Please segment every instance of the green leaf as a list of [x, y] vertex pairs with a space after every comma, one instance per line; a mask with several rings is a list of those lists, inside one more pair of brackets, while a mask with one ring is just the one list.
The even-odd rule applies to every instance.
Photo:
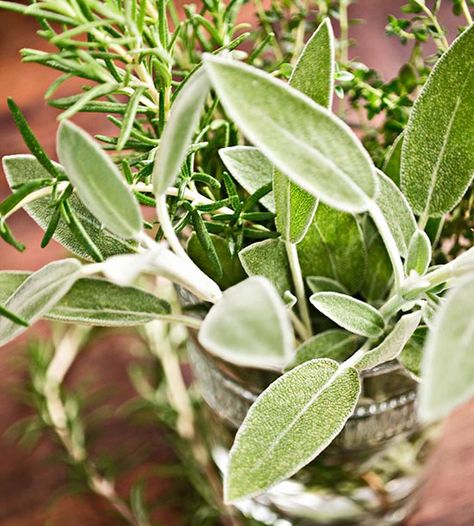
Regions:
[[70, 122], [64, 121], [60, 126], [57, 140], [58, 155], [67, 175], [77, 192], [81, 200], [91, 213], [112, 232], [125, 239], [136, 235], [142, 230], [142, 220], [138, 204], [122, 177], [118, 168], [93, 139], [86, 132]]
[[404, 139], [401, 168], [401, 186], [415, 213], [425, 216], [440, 216], [454, 208], [466, 191], [474, 176], [474, 96], [474, 26], [471, 26], [458, 37], [435, 65], [425, 85], [412, 110]]
[[[46, 313], [65, 295], [80, 275], [81, 265], [77, 260], [67, 259], [51, 263], [29, 276], [5, 302], [5, 308], [14, 313], [29, 324], [33, 323]], [[4, 345], [26, 329], [7, 318], [0, 318], [0, 345]]]
[[338, 362], [342, 362], [349, 358], [356, 350], [360, 342], [360, 338], [352, 334], [340, 329], [332, 329], [320, 333], [310, 338], [297, 348], [295, 359], [291, 366], [291, 368], [316, 358], [328, 358]]
[[339, 209], [354, 212], [367, 210], [377, 190], [373, 164], [353, 132], [339, 119], [304, 95], [272, 76], [255, 68], [227, 59], [206, 55], [205, 67], [226, 111], [252, 143], [284, 174], [300, 187], [327, 204]]
[[222, 276], [219, 277], [214, 266], [210, 262], [207, 254], [204, 250], [195, 233], [193, 232], [188, 240], [187, 249], [187, 253], [200, 269], [218, 284], [220, 288], [226, 289], [236, 284], [245, 279], [246, 275], [237, 255], [232, 255], [227, 241], [221, 237], [210, 233], [210, 238], [213, 244], [223, 270]]
[[280, 239], [269, 239], [260, 242], [254, 243], [243, 249], [239, 254], [242, 265], [244, 269], [249, 276], [263, 276], [273, 283], [282, 296], [286, 291], [294, 289], [285, 245]]
[[311, 461], [326, 448], [342, 429], [346, 421], [354, 410], [360, 394], [360, 379], [356, 369], [340, 367], [337, 362], [327, 359], [319, 359], [304, 363], [279, 378], [262, 393], [250, 409], [236, 436], [230, 455], [228, 468], [224, 481], [224, 498], [226, 502], [234, 502], [245, 497], [257, 495], [294, 474]]
[[333, 279], [325, 277], [319, 276], [310, 276], [306, 278], [306, 280], [308, 286], [313, 293], [329, 291], [342, 293], [343, 294], [349, 294], [347, 290], [337, 281]]
[[361, 336], [372, 337], [380, 336], [383, 332], [385, 324], [383, 318], [375, 308], [368, 304], [354, 298], [350, 296], [334, 292], [321, 292], [313, 294], [310, 298], [310, 302], [322, 313], [340, 326], [353, 333]]
[[353, 215], [338, 211], [320, 203], [313, 222], [305, 237], [298, 246], [298, 255], [302, 271], [304, 277], [313, 276], [320, 276], [329, 278], [337, 281], [351, 293], [358, 292], [366, 274], [365, 247], [361, 229], [356, 219]]
[[[68, 200], [71, 208], [76, 216], [80, 221], [90, 238], [94, 240], [95, 244], [105, 258], [118, 254], [134, 252], [136, 244], [133, 240], [125, 240], [102, 228], [101, 224], [87, 210], [77, 196], [73, 194]], [[15, 187], [31, 180], [45, 177], [49, 174], [32, 155], [16, 155], [3, 157], [3, 167], [10, 187]], [[55, 210], [49, 195], [35, 200], [25, 206], [25, 210], [38, 224], [43, 230], [47, 229]], [[86, 260], [92, 260], [90, 254], [72, 233], [64, 221], [60, 220], [53, 237], [57, 241], [74, 254]], [[62, 168], [59, 164], [53, 163], [60, 174], [65, 175]]]
[[292, 356], [293, 334], [284, 303], [271, 283], [263, 277], [252, 277], [224, 291], [222, 300], [211, 308], [202, 325], [199, 334], [199, 341], [208, 351], [224, 360], [237, 365], [267, 369], [281, 370]]
[[423, 350], [428, 332], [428, 327], [424, 326], [420, 326], [416, 330], [402, 351], [398, 358], [399, 362], [407, 369], [416, 380], [420, 381], [421, 371], [421, 365], [423, 354]]
[[377, 174], [379, 181], [379, 193], [376, 199], [376, 202], [382, 212], [389, 227], [401, 256], [406, 257], [410, 241], [417, 228], [416, 220], [405, 197], [393, 181], [392, 181], [383, 173], [377, 170]]
[[419, 414], [423, 421], [432, 421], [448, 415], [451, 411], [474, 395], [474, 278], [472, 276], [455, 287], [446, 295], [445, 300], [436, 315], [427, 340], [422, 363], [422, 380], [420, 394]]
[[[290, 78], [289, 85], [306, 95], [315, 102], [330, 110], [334, 88], [335, 57], [333, 32], [329, 19], [325, 19], [311, 37], [302, 52]], [[274, 176], [274, 185], [275, 201], [277, 210], [276, 225], [283, 238], [293, 243], [300, 243], [312, 222], [318, 201], [275, 169]]]
[[[223, 148], [219, 150], [220, 157], [234, 179], [251, 195], [260, 188], [272, 181], [273, 166], [257, 148], [246, 146], [235, 146], [233, 147]], [[264, 196], [261, 200], [262, 204], [271, 212], [275, 212], [275, 206], [273, 192]]]
[[167, 189], [172, 186], [181, 169], [183, 163], [185, 159], [194, 134], [209, 91], [209, 81], [202, 67], [194, 73], [174, 101], [168, 120], [161, 137], [153, 172], [154, 193], [159, 196], [164, 195]]
[[400, 133], [388, 151], [383, 166], [383, 172], [400, 188], [400, 171], [402, 151], [403, 144], [403, 140], [404, 134]]
[[[82, 278], [76, 282], [63, 298], [50, 310], [42, 316], [47, 319], [71, 323], [99, 326], [108, 326], [112, 327], [142, 325], [170, 313], [170, 307], [168, 303], [141, 289], [134, 287], [120, 287], [104, 280], [91, 278]], [[9, 296], [29, 277], [30, 273], [9, 271], [2, 271], [0, 275], [0, 301]]]
[[118, 151], [122, 150], [125, 146], [129, 138], [132, 131], [139, 105], [140, 99], [145, 91], [145, 87], [136, 88], [127, 105], [127, 109], [124, 115], [122, 126], [119, 137], [117, 143], [117, 149]]
[[402, 316], [393, 329], [383, 341], [378, 346], [364, 354], [354, 366], [357, 369], [361, 371], [367, 369], [371, 369], [382, 363], [390, 361], [398, 357], [418, 326], [421, 320], [421, 312], [417, 311], [412, 313]]
[[406, 274], [408, 275], [413, 271], [417, 272], [418, 275], [423, 276], [430, 265], [432, 252], [431, 247], [431, 242], [427, 234], [421, 230], [416, 230], [411, 238], [408, 249], [408, 254], [405, 263]]

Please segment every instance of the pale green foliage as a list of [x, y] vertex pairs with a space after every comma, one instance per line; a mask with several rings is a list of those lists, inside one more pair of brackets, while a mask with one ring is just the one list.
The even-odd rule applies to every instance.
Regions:
[[280, 239], [270, 239], [260, 242], [251, 244], [239, 253], [239, 257], [246, 272], [250, 276], [258, 275], [266, 278], [271, 281], [281, 294], [292, 289], [292, 280], [285, 245]]
[[474, 110], [474, 26], [470, 26], [452, 45], [444, 54], [434, 67], [411, 113], [403, 144], [401, 168], [401, 186], [415, 213], [426, 216], [440, 216], [449, 211], [459, 202], [470, 183], [474, 174], [474, 121], [472, 117]]
[[420, 323], [421, 317], [421, 312], [418, 311], [405, 315], [400, 319], [392, 330], [378, 346], [364, 354], [361, 359], [356, 362], [355, 368], [359, 370], [370, 369], [375, 367], [383, 363], [397, 358]]
[[[248, 146], [236, 146], [225, 148], [219, 150], [219, 155], [232, 176], [247, 192], [251, 194], [272, 181], [273, 166], [260, 151], [256, 148]], [[271, 212], [275, 212], [274, 193], [269, 193], [261, 199], [262, 204]]]
[[329, 358], [338, 362], [342, 362], [349, 358], [356, 350], [361, 339], [355, 335], [340, 329], [331, 329], [315, 335], [304, 342], [297, 348], [295, 360], [291, 363], [291, 368], [316, 358]]
[[348, 291], [337, 281], [333, 279], [325, 277], [319, 276], [309, 276], [306, 280], [307, 284], [309, 288], [313, 293], [320, 292], [328, 291], [337, 292], [344, 294], [348, 294]]
[[379, 192], [376, 201], [386, 220], [401, 256], [406, 257], [410, 241], [417, 227], [413, 213], [406, 199], [394, 182], [383, 173], [377, 170], [379, 185]]
[[320, 276], [334, 279], [346, 288], [349, 292], [354, 293], [360, 289], [366, 273], [366, 261], [364, 241], [360, 227], [356, 219], [353, 215], [335, 210], [320, 203], [313, 222], [304, 239], [298, 246], [298, 254], [303, 276]]
[[421, 276], [425, 273], [431, 261], [431, 242], [426, 233], [421, 230], [416, 230], [411, 239], [409, 245], [407, 258], [405, 262], [405, 268], [408, 275], [412, 271], [414, 271]]
[[339, 119], [304, 95], [268, 74], [254, 68], [231, 60], [208, 56], [205, 60], [205, 67], [226, 111], [252, 143], [284, 174], [299, 186], [324, 202], [338, 209], [354, 212], [360, 212], [368, 209], [370, 200], [377, 193], [377, 185], [371, 160], [351, 130]]
[[[48, 319], [71, 323], [100, 326], [131, 326], [144, 324], [169, 313], [170, 307], [167, 302], [141, 289], [134, 287], [120, 287], [101, 279], [82, 278], [77, 281], [59, 302], [42, 316]], [[20, 272], [2, 271], [0, 275], [0, 304], [29, 277], [30, 273]]]
[[[332, 102], [334, 86], [334, 75], [335, 65], [333, 32], [329, 19], [325, 19], [309, 40], [302, 52], [290, 78], [289, 85], [306, 95], [320, 105], [330, 109]], [[275, 202], [277, 209], [276, 225], [283, 238], [292, 243], [299, 243], [304, 236], [312, 221], [317, 205], [317, 200], [288, 179], [276, 169], [273, 178], [274, 184]]]
[[423, 349], [428, 331], [428, 327], [424, 326], [420, 326], [416, 330], [402, 351], [398, 358], [399, 362], [403, 365], [416, 380], [419, 381], [421, 374], [421, 365], [423, 354]]
[[403, 141], [404, 134], [402, 132], [396, 139], [391, 147], [388, 152], [383, 166], [383, 172], [400, 188], [400, 177], [401, 157], [402, 153]]
[[[76, 216], [80, 221], [87, 233], [105, 258], [122, 253], [133, 252], [137, 244], [132, 240], [125, 240], [104, 228], [97, 220], [84, 206], [74, 193], [69, 199], [70, 206]], [[15, 155], [3, 157], [3, 167], [10, 187], [18, 186], [31, 180], [47, 178], [49, 174], [32, 155]], [[25, 206], [25, 209], [43, 230], [48, 229], [54, 209], [51, 205], [51, 196], [46, 196], [35, 200]], [[91, 257], [61, 218], [54, 234], [53, 238], [74, 254], [90, 261]], [[60, 173], [64, 173], [61, 166], [55, 163], [53, 164]]]
[[65, 120], [59, 127], [57, 141], [58, 155], [68, 178], [76, 190], [81, 200], [88, 209], [104, 226], [117, 235], [126, 239], [136, 235], [141, 231], [142, 221], [138, 205], [124, 181], [116, 166], [95, 141], [84, 130]]
[[[50, 263], [41, 269], [30, 275], [11, 295], [5, 302], [6, 308], [31, 324], [38, 320], [54, 306], [68, 291], [80, 275], [81, 264], [76, 260], [72, 259], [67, 259]], [[0, 345], [3, 345], [20, 334], [25, 328], [4, 317], [0, 317]]]
[[459, 405], [474, 396], [474, 280], [472, 276], [461, 283], [447, 294], [444, 302], [435, 317], [426, 344], [422, 364], [422, 380], [420, 394], [419, 415], [425, 421], [432, 421], [443, 417]]
[[227, 502], [232, 502], [242, 498], [257, 494], [296, 473], [299, 469], [316, 457], [334, 438], [341, 430], [347, 419], [353, 412], [360, 393], [360, 379], [358, 373], [352, 368], [342, 368], [336, 361], [325, 359], [308, 361], [279, 378], [264, 391], [253, 405], [238, 432], [230, 454], [228, 470], [224, 482], [224, 497]]
[[209, 82], [204, 71], [200, 68], [181, 90], [174, 103], [160, 141], [160, 146], [158, 150], [153, 173], [154, 193], [159, 196], [164, 194], [173, 183], [178, 175], [197, 127], [209, 89]]
[[271, 283], [263, 277], [251, 277], [225, 291], [221, 301], [212, 307], [205, 319], [199, 332], [199, 340], [203, 347], [213, 354], [231, 363], [252, 367], [281, 370], [291, 357], [293, 353], [293, 334], [284, 303]]
[[368, 304], [347, 295], [334, 292], [321, 292], [313, 294], [310, 298], [310, 302], [322, 313], [340, 326], [353, 333], [361, 336], [372, 337], [376, 337], [382, 334], [385, 324], [383, 317], [375, 308]]

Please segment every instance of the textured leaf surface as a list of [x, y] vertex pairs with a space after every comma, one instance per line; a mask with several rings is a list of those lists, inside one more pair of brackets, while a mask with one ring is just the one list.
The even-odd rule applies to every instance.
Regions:
[[155, 194], [163, 195], [174, 182], [180, 171], [198, 124], [209, 90], [209, 81], [202, 67], [191, 78], [177, 96], [174, 102], [165, 128], [161, 137], [153, 172], [153, 181]]
[[309, 276], [306, 280], [308, 286], [313, 293], [320, 292], [328, 291], [337, 292], [344, 294], [348, 294], [348, 292], [340, 283], [333, 279], [324, 277], [314, 276]]
[[202, 325], [199, 334], [199, 341], [208, 351], [227, 361], [238, 365], [261, 368], [281, 370], [293, 354], [293, 334], [284, 303], [271, 283], [263, 277], [252, 277], [224, 291], [222, 300], [211, 308]]
[[358, 223], [353, 215], [338, 211], [320, 203], [313, 222], [304, 239], [298, 246], [298, 254], [303, 276], [320, 276], [334, 279], [343, 285], [349, 292], [354, 293], [359, 290], [364, 279], [366, 266], [364, 241], [362, 232]]
[[375, 196], [377, 188], [372, 162], [358, 140], [350, 129], [330, 112], [296, 90], [268, 74], [249, 66], [230, 60], [208, 55], [205, 61], [206, 69], [226, 111], [252, 143], [284, 174], [300, 187], [330, 205], [347, 211], [358, 212], [367, 210], [371, 198]]
[[[120, 287], [101, 279], [83, 278], [75, 283], [64, 297], [49, 311], [42, 317], [65, 322], [101, 326], [132, 326], [146, 323], [170, 312], [170, 307], [168, 303], [141, 289], [134, 287]], [[11, 272], [5, 271], [0, 273], [0, 303], [3, 297], [7, 297], [27, 279], [30, 274], [23, 272]]]
[[416, 271], [421, 276], [425, 273], [429, 266], [431, 261], [431, 256], [432, 252], [431, 247], [431, 242], [427, 234], [421, 230], [416, 230], [411, 239], [409, 245], [407, 258], [405, 262], [405, 268], [408, 275], [412, 271]]
[[322, 292], [313, 294], [310, 298], [310, 302], [322, 313], [340, 326], [353, 333], [361, 336], [374, 337], [381, 335], [385, 325], [382, 317], [378, 311], [370, 305], [354, 298], [350, 296], [334, 292]]
[[328, 358], [339, 362], [343, 362], [353, 354], [357, 348], [360, 341], [359, 337], [340, 329], [331, 329], [318, 334], [310, 338], [297, 348], [295, 360], [292, 365], [292, 367], [296, 366], [316, 358]]
[[[51, 263], [32, 274], [12, 293], [5, 302], [5, 307], [26, 321], [31, 325], [46, 313], [64, 296], [79, 277], [81, 266], [77, 260], [71, 259], [66, 259]], [[25, 328], [6, 318], [0, 318], [0, 345], [3, 345], [21, 333]]]
[[58, 156], [70, 181], [76, 190], [81, 200], [90, 212], [109, 230], [124, 239], [132, 237], [139, 233], [142, 228], [142, 220], [138, 204], [122, 177], [117, 167], [90, 135], [80, 128], [68, 121], [64, 121], [59, 127], [57, 140]]
[[393, 181], [388, 178], [383, 172], [377, 171], [379, 182], [379, 192], [376, 201], [385, 218], [402, 257], [406, 257], [408, 250], [408, 246], [413, 235], [417, 228], [416, 220], [410, 207], [405, 197]]
[[223, 271], [222, 276], [219, 276], [214, 266], [210, 261], [195, 233], [193, 232], [189, 239], [187, 246], [187, 253], [203, 272], [204, 272], [219, 285], [222, 289], [226, 289], [242, 281], [246, 276], [245, 272], [237, 255], [233, 256], [230, 252], [228, 244], [225, 239], [213, 234], [209, 234], [215, 249]]
[[239, 253], [240, 259], [245, 270], [249, 276], [263, 276], [273, 283], [279, 292], [281, 294], [293, 288], [291, 274], [284, 242], [278, 239], [271, 239], [251, 244]]
[[397, 323], [393, 329], [383, 341], [378, 346], [364, 354], [362, 358], [355, 364], [355, 368], [359, 370], [370, 369], [375, 367], [380, 364], [397, 358], [420, 323], [421, 317], [421, 312], [417, 311], [403, 316]]
[[429, 216], [439, 216], [451, 210], [460, 201], [471, 181], [474, 174], [474, 76], [474, 25], [457, 38], [436, 64], [412, 110], [403, 143], [401, 170], [401, 186], [415, 212]]
[[[86, 209], [78, 197], [74, 193], [69, 199], [72, 210], [82, 224], [89, 235], [105, 258], [118, 254], [133, 252], [137, 244], [132, 240], [125, 240], [102, 227], [95, 217]], [[49, 174], [32, 155], [16, 155], [3, 157], [3, 167], [10, 187], [17, 186], [35, 179], [47, 178]], [[51, 197], [43, 197], [32, 202], [24, 207], [27, 212], [43, 230], [46, 230], [49, 224], [54, 210], [51, 206]], [[74, 254], [86, 260], [91, 260], [90, 255], [77, 240], [61, 218], [53, 238]], [[55, 167], [64, 174], [63, 170], [59, 164], [54, 163]]]
[[[260, 151], [256, 148], [248, 146], [236, 146], [225, 148], [219, 150], [219, 155], [232, 176], [250, 195], [260, 188], [268, 183], [272, 182], [273, 166]], [[274, 193], [269, 193], [261, 199], [262, 204], [271, 212], [275, 212]]]
[[396, 139], [387, 154], [387, 156], [383, 165], [383, 172], [400, 188], [400, 179], [401, 159], [403, 143], [403, 133], [401, 133]]
[[[301, 54], [289, 82], [290, 85], [322, 106], [330, 109], [334, 87], [334, 76], [335, 64], [333, 31], [328, 18], [321, 24], [308, 41]], [[293, 243], [298, 243], [303, 238], [313, 219], [317, 204], [316, 198], [303, 190], [278, 171], [274, 172], [274, 184], [275, 202], [277, 209], [277, 216], [276, 220], [277, 228], [283, 238]]]
[[245, 420], [238, 432], [230, 454], [229, 464], [224, 483], [224, 497], [227, 502], [232, 502], [242, 498], [258, 494], [295, 473], [324, 450], [341, 430], [348, 417], [352, 414], [360, 394], [360, 378], [353, 368], [342, 369], [334, 360], [322, 359], [308, 362], [290, 371], [278, 379], [264, 391], [250, 409]]
[[420, 326], [414, 333], [402, 351], [398, 358], [399, 362], [419, 381], [421, 374], [421, 365], [423, 354], [423, 350], [428, 332], [428, 327], [424, 326]]
[[428, 421], [444, 417], [451, 411], [474, 395], [474, 278], [472, 277], [449, 292], [445, 301], [436, 315], [427, 340], [422, 363], [422, 377], [419, 412], [422, 419]]

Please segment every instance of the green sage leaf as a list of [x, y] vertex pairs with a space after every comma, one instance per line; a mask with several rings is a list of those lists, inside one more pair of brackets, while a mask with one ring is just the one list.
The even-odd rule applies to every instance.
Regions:
[[401, 160], [404, 134], [402, 132], [396, 139], [388, 151], [383, 166], [383, 172], [396, 184], [399, 189], [400, 185], [400, 178]]
[[180, 171], [187, 154], [209, 91], [209, 81], [203, 69], [199, 69], [184, 86], [174, 101], [168, 120], [161, 137], [153, 172], [154, 193], [159, 196], [163, 195], [174, 182]]
[[[77, 195], [73, 194], [68, 200], [71, 209], [84, 228], [90, 239], [93, 239], [95, 244], [104, 258], [119, 254], [133, 252], [137, 244], [132, 240], [125, 240], [103, 228], [97, 220], [84, 206]], [[49, 174], [32, 155], [14, 155], [4, 157], [2, 161], [7, 180], [11, 188], [32, 180], [45, 177]], [[47, 230], [55, 211], [50, 196], [46, 195], [32, 201], [24, 207], [27, 212], [43, 230]], [[93, 259], [90, 254], [77, 239], [63, 220], [59, 220], [52, 239], [54, 239], [78, 257], [88, 260]], [[60, 174], [65, 175], [62, 168], [59, 164], [53, 163]]]
[[[329, 19], [325, 19], [308, 41], [301, 54], [289, 81], [289, 85], [306, 95], [315, 102], [326, 108], [331, 108], [334, 85], [335, 57], [333, 32]], [[277, 210], [276, 225], [283, 238], [292, 243], [298, 243], [302, 240], [312, 221], [317, 205], [317, 201], [313, 195], [307, 193], [276, 170], [273, 175], [275, 200]]]
[[[219, 150], [220, 157], [234, 179], [251, 195], [260, 188], [272, 181], [273, 166], [257, 148], [246, 146], [235, 146], [233, 147], [223, 148]], [[271, 212], [275, 212], [275, 206], [273, 192], [264, 196], [261, 200], [262, 204]]]
[[322, 292], [313, 294], [310, 298], [310, 302], [322, 313], [340, 326], [353, 333], [361, 336], [370, 337], [375, 337], [380, 336], [383, 332], [385, 324], [382, 316], [374, 307], [350, 296], [334, 292]]
[[430, 264], [432, 252], [431, 247], [431, 242], [427, 234], [423, 231], [418, 229], [414, 233], [409, 244], [407, 258], [405, 262], [405, 267], [407, 275], [414, 271], [421, 276], [424, 275]]
[[[29, 276], [5, 302], [5, 308], [14, 313], [29, 324], [33, 323], [46, 313], [65, 295], [80, 275], [81, 265], [77, 260], [67, 259], [51, 263]], [[0, 345], [3, 345], [20, 334], [25, 328], [6, 318], [0, 318]]]
[[421, 312], [418, 311], [402, 316], [393, 329], [383, 341], [378, 346], [364, 354], [360, 360], [353, 366], [360, 371], [367, 369], [371, 369], [382, 363], [392, 360], [398, 357], [418, 326], [421, 320]]
[[412, 110], [404, 138], [401, 167], [401, 186], [415, 213], [425, 216], [440, 216], [454, 208], [466, 191], [474, 175], [474, 121], [472, 117], [474, 110], [474, 25], [460, 35], [437, 62]]
[[263, 277], [252, 277], [224, 291], [222, 300], [211, 308], [202, 325], [199, 334], [199, 341], [208, 351], [224, 360], [237, 365], [267, 369], [281, 370], [292, 356], [293, 334], [284, 303], [271, 283]]
[[349, 294], [346, 288], [337, 281], [333, 279], [325, 277], [319, 276], [310, 276], [306, 278], [306, 280], [308, 286], [313, 293], [329, 291], [342, 293], [343, 294]]
[[289, 477], [311, 461], [328, 446], [341, 430], [354, 409], [360, 394], [360, 379], [356, 369], [340, 367], [337, 362], [327, 359], [318, 359], [304, 363], [279, 378], [262, 393], [250, 409], [236, 436], [230, 455], [228, 468], [224, 481], [224, 497], [226, 502], [232, 502], [261, 493], [281, 481]]
[[249, 276], [263, 276], [273, 283], [281, 295], [288, 291], [293, 289], [292, 279], [286, 250], [285, 243], [278, 239], [270, 239], [254, 243], [243, 249], [239, 254], [242, 265], [244, 269]]
[[207, 55], [205, 61], [205, 67], [226, 111], [252, 143], [284, 174], [300, 187], [327, 204], [339, 209], [354, 212], [366, 211], [377, 191], [377, 182], [375, 178], [373, 165], [367, 153], [353, 133], [342, 121], [301, 93], [268, 74], [257, 69], [228, 59]]
[[58, 131], [58, 155], [67, 175], [77, 192], [81, 200], [91, 213], [112, 232], [125, 239], [136, 235], [142, 230], [142, 220], [138, 204], [122, 177], [117, 167], [94, 140], [86, 132], [70, 122], [63, 121]]
[[474, 395], [474, 278], [472, 276], [455, 287], [446, 295], [445, 300], [436, 314], [426, 344], [422, 364], [422, 380], [420, 392], [419, 414], [423, 421], [432, 421], [447, 416], [451, 411]]
[[419, 326], [416, 330], [402, 351], [398, 358], [399, 361], [412, 376], [419, 382], [421, 375], [421, 366], [423, 355], [423, 350], [426, 340], [428, 332], [428, 326]]

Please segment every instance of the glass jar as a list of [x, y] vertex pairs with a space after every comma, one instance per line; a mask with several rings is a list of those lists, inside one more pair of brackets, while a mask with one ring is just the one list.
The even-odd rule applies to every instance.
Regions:
[[[329, 447], [312, 462], [290, 479], [279, 484], [260, 496], [241, 502], [237, 506], [243, 514], [265, 524], [276, 526], [356, 525], [377, 526], [400, 524], [411, 511], [416, 501], [416, 495], [423, 480], [424, 467], [437, 435], [436, 428], [419, 426], [416, 415], [417, 382], [395, 361], [363, 373], [362, 392], [357, 407], [342, 431]], [[192, 337], [189, 343], [190, 362], [209, 412], [209, 429], [213, 458], [220, 470], [224, 471], [228, 453], [236, 431], [256, 397], [277, 377], [276, 373], [234, 366], [207, 353]]]

